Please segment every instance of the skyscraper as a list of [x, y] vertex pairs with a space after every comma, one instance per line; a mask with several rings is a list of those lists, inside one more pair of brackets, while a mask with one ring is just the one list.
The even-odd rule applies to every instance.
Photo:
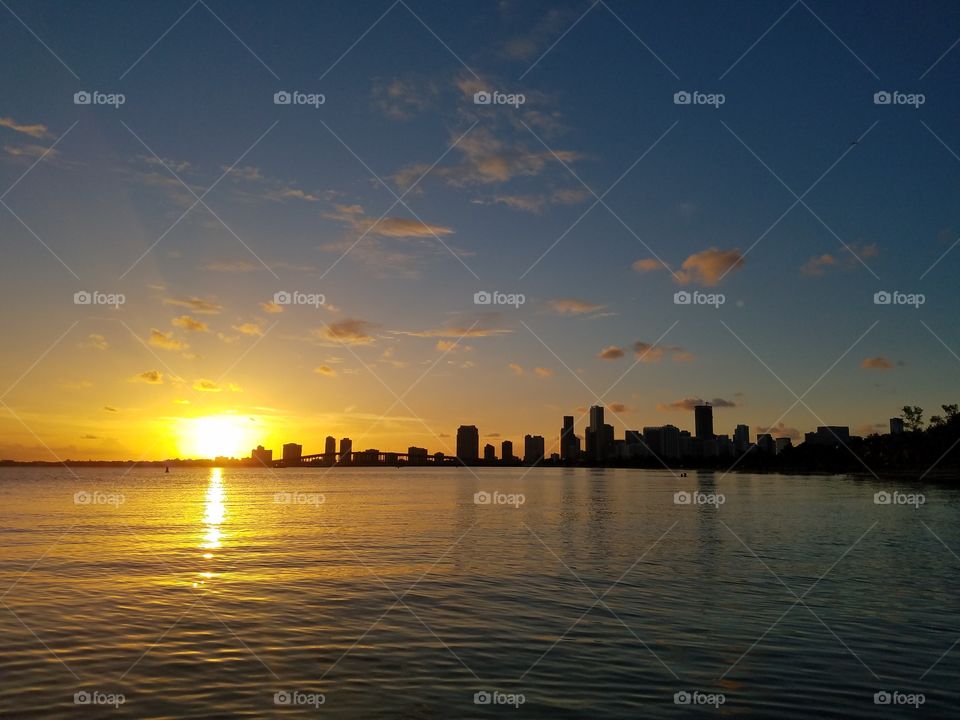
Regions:
[[491, 444], [488, 443], [484, 445], [483, 458], [485, 462], [493, 462], [496, 460], [495, 447]]
[[695, 406], [695, 436], [701, 440], [714, 439], [713, 418], [713, 407], [708, 403]]
[[512, 441], [504, 440], [501, 445], [501, 460], [504, 464], [513, 462], [514, 458], [513, 453], [513, 445]]
[[332, 436], [327, 436], [325, 440], [325, 447], [324, 451], [325, 455], [331, 456], [336, 453], [336, 439]]
[[575, 434], [574, 421], [574, 416], [563, 416], [563, 425], [560, 434], [560, 459], [566, 462], [572, 462], [576, 460], [579, 453], [579, 441]]
[[536, 436], [526, 435], [524, 439], [524, 463], [530, 465], [542, 463], [544, 459], [545, 447], [544, 438], [541, 436]]
[[342, 463], [351, 461], [352, 445], [352, 439], [345, 437], [340, 440], [339, 461]]
[[750, 446], [750, 438], [749, 427], [746, 425], [738, 424], [735, 429], [733, 437], [734, 450], [738, 454], [742, 454], [748, 450]]
[[604, 422], [604, 410], [603, 406], [591, 406], [589, 412], [590, 421], [589, 430], [589, 449], [592, 455], [591, 459], [597, 462], [604, 462], [607, 448], [605, 447]]
[[291, 463], [295, 464], [299, 462], [302, 455], [302, 445], [294, 443], [287, 443], [282, 446], [282, 458], [285, 463]]
[[468, 426], [463, 425], [458, 428], [456, 442], [456, 453], [459, 460], [465, 464], [476, 462], [479, 458], [479, 432], [477, 427], [472, 425]]

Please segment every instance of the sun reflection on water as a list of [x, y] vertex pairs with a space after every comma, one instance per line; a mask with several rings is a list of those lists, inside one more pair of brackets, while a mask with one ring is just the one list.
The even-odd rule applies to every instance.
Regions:
[[[221, 527], [226, 517], [226, 499], [221, 468], [212, 468], [206, 495], [204, 508], [205, 512], [202, 521], [204, 525], [204, 533], [200, 548], [206, 551], [202, 555], [204, 560], [211, 561], [215, 559], [215, 551], [221, 549], [223, 542], [223, 533]], [[214, 573], [208, 569], [198, 573], [202, 579], [194, 583], [194, 587], [204, 586], [206, 582], [214, 577]]]

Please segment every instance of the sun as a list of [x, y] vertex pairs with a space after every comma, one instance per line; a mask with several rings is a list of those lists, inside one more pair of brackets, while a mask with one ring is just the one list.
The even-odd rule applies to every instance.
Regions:
[[185, 456], [199, 458], [232, 457], [243, 457], [249, 452], [254, 435], [248, 419], [225, 414], [219, 415], [183, 419], [180, 431], [180, 447]]

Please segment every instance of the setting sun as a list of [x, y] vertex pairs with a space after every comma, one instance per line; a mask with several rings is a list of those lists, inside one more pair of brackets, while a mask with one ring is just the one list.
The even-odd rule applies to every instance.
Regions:
[[190, 457], [214, 458], [219, 456], [230, 457], [240, 457], [246, 454], [252, 445], [255, 434], [249, 418], [230, 415], [216, 415], [182, 420], [180, 431], [180, 449], [183, 454]]

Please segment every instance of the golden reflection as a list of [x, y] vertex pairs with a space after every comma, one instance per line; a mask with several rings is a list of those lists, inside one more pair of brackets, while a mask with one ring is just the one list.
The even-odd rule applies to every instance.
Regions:
[[[221, 468], [212, 468], [206, 495], [204, 508], [205, 512], [202, 521], [204, 525], [204, 535], [199, 547], [206, 551], [201, 556], [206, 560], [210, 561], [214, 559], [215, 555], [213, 551], [220, 549], [223, 543], [223, 534], [221, 527], [226, 517], [226, 499]], [[194, 587], [205, 585], [205, 581], [214, 578], [214, 573], [209, 570], [205, 570], [197, 574], [205, 579], [194, 583]]]

